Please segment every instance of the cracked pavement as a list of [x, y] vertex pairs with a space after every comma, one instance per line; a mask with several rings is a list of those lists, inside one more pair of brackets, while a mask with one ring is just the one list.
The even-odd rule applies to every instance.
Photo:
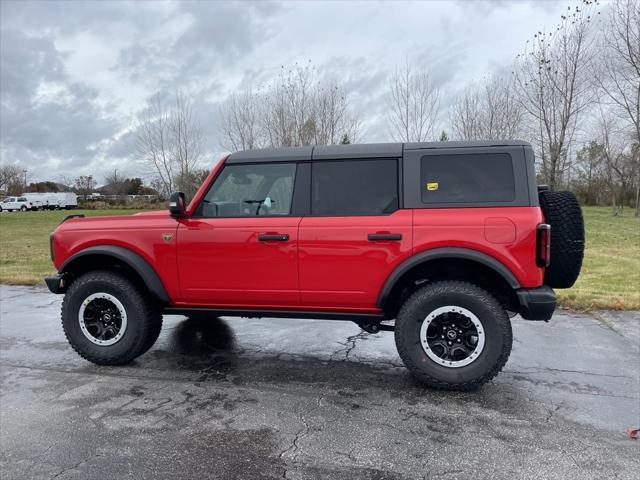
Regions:
[[79, 358], [66, 343], [59, 321], [60, 298], [39, 287], [0, 286], [0, 470], [3, 478], [20, 479], [176, 478], [267, 479], [422, 479], [637, 478], [640, 467], [640, 442], [627, 439], [623, 429], [640, 426], [640, 314], [636, 312], [599, 312], [595, 315], [557, 313], [549, 324], [513, 319], [514, 350], [503, 372], [479, 391], [465, 393], [424, 390], [413, 382], [398, 357], [391, 332], [369, 335], [350, 322], [227, 318], [195, 321], [167, 315], [159, 341], [150, 351], [126, 367], [98, 367]]

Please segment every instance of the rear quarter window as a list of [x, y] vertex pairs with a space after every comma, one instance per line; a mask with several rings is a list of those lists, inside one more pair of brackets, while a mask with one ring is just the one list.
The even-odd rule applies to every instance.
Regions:
[[421, 158], [421, 199], [424, 204], [453, 203], [513, 202], [516, 197], [512, 159], [508, 153], [477, 153], [468, 154], [426, 155]]

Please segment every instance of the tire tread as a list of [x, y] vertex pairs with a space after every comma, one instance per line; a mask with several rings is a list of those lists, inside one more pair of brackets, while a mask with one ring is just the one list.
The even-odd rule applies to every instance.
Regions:
[[[64, 333], [67, 340], [74, 350], [83, 358], [93, 363], [101, 365], [122, 365], [130, 362], [135, 358], [144, 353], [154, 344], [158, 337], [162, 327], [162, 317], [160, 309], [153, 303], [151, 296], [143, 292], [124, 276], [114, 272], [103, 270], [99, 270], [86, 273], [75, 280], [68, 288], [63, 300], [61, 312], [61, 320]], [[74, 313], [68, 312], [70, 300], [75, 292], [85, 284], [97, 281], [109, 283], [126, 292], [132, 300], [142, 306], [143, 313], [142, 318], [142, 324], [133, 343], [134, 347], [128, 350], [125, 354], [99, 357], [91, 354], [80, 348], [69, 333], [65, 325], [65, 316]]]
[[[421, 383], [431, 388], [443, 390], [475, 390], [492, 379], [502, 370], [510, 355], [512, 344], [512, 333], [511, 326], [508, 316], [497, 300], [488, 291], [468, 282], [452, 280], [446, 280], [429, 284], [416, 291], [402, 306], [396, 318], [395, 339], [398, 352], [405, 365], [416, 379]], [[418, 308], [419, 304], [437, 295], [453, 292], [469, 295], [489, 306], [495, 313], [496, 317], [500, 319], [499, 323], [500, 333], [505, 341], [497, 362], [484, 374], [469, 381], [458, 383], [447, 382], [434, 377], [414, 362], [409, 352], [410, 346], [415, 343], [415, 339], [405, 338], [407, 331], [402, 328], [402, 324], [413, 319], [412, 310]]]
[[540, 203], [546, 222], [551, 225], [551, 261], [545, 272], [545, 283], [553, 288], [570, 288], [578, 278], [584, 257], [584, 225], [582, 212], [575, 196], [572, 192], [558, 191], [544, 191], [539, 194]]

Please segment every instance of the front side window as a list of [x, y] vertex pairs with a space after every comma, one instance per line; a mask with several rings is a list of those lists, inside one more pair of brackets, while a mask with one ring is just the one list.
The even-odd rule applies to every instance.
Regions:
[[422, 202], [426, 204], [453, 203], [512, 202], [515, 198], [514, 175], [511, 156], [506, 153], [478, 153], [470, 154], [427, 155], [421, 158], [421, 192]]
[[352, 215], [382, 215], [389, 214], [398, 209], [398, 170], [397, 161], [393, 159], [375, 160], [321, 161], [312, 163], [312, 194], [311, 211], [312, 215], [329, 216]]
[[239, 217], [262, 216], [285, 216], [290, 214], [296, 168], [295, 163], [287, 163], [277, 164], [268, 164], [229, 165], [225, 167], [204, 198], [199, 208], [199, 215], [205, 217]]

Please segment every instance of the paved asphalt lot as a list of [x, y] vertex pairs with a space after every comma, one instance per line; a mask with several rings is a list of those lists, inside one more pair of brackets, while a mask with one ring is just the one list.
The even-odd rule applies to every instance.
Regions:
[[260, 478], [322, 479], [494, 478], [639, 478], [640, 442], [626, 438], [623, 429], [640, 426], [640, 314], [600, 314], [598, 319], [578, 314], [559, 314], [548, 324], [514, 320], [514, 351], [503, 373], [476, 393], [455, 393], [424, 390], [413, 383], [396, 354], [392, 332], [369, 335], [347, 322], [231, 318], [197, 321], [167, 316], [161, 338], [152, 350], [128, 367], [97, 367], [79, 358], [66, 343], [59, 322], [60, 298], [42, 288], [1, 286], [0, 376], [1, 477], [6, 479], [181, 478], [255, 479]]

